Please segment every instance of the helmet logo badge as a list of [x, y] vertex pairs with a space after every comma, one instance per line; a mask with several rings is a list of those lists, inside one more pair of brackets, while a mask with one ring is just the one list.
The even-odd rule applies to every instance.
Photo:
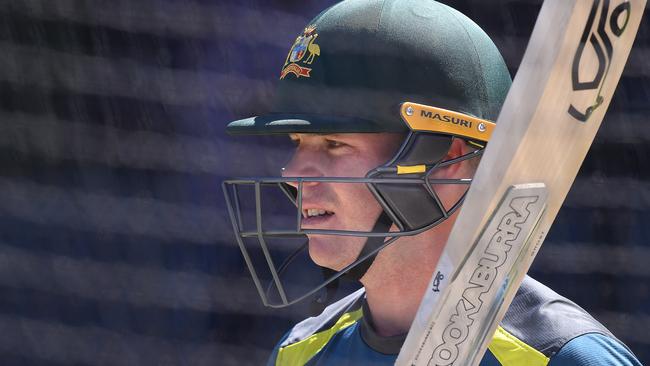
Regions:
[[289, 74], [294, 74], [297, 78], [304, 77], [310, 77], [311, 68], [306, 67], [303, 65], [310, 65], [313, 63], [317, 56], [320, 56], [320, 46], [314, 42], [318, 36], [316, 29], [312, 26], [308, 26], [300, 36], [295, 40], [293, 45], [290, 50], [281, 72], [280, 79], [284, 79]]

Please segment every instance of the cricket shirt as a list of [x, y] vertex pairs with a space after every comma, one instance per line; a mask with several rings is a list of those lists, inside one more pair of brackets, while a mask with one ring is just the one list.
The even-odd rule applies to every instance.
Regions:
[[[529, 277], [525, 277], [504, 318], [498, 327], [479, 366], [632, 366], [641, 365], [629, 349], [618, 340], [602, 325], [576, 304]], [[393, 365], [406, 335], [387, 337], [380, 336], [374, 330], [371, 317], [363, 317], [370, 312], [365, 302], [365, 289], [360, 289], [326, 308], [320, 315], [300, 322], [287, 333], [275, 348], [268, 362], [268, 366], [333, 365], [339, 366], [366, 365]]]

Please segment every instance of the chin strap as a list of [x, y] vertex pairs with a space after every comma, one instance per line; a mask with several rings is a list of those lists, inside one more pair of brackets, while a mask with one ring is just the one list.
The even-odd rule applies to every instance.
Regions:
[[[339, 279], [337, 279], [326, 285], [324, 294], [321, 290], [321, 294], [315, 296], [310, 304], [310, 312], [315, 316], [321, 314], [330, 301], [335, 296], [339, 286]], [[337, 273], [337, 272], [328, 268], [324, 267], [320, 267], [324, 279], [326, 280]]]
[[[359, 263], [347, 272], [344, 276], [346, 279], [358, 281], [362, 278], [373, 263], [378, 253], [375, 253], [365, 260]], [[357, 258], [360, 258], [376, 250], [383, 245], [387, 236], [381, 236], [379, 237], [369, 237], [366, 242], [362, 250]], [[378, 218], [372, 230], [373, 233], [383, 232], [387, 233], [393, 223], [384, 210]]]
[[[321, 313], [335, 295], [339, 286], [339, 282], [341, 278], [352, 281], [358, 281], [362, 278], [373, 263], [378, 253], [375, 253], [365, 260], [359, 263], [342, 276], [342, 277], [331, 282], [325, 287], [326, 291], [315, 297], [310, 306], [311, 312], [316, 315]], [[379, 237], [369, 237], [357, 258], [360, 258], [376, 250], [384, 243], [387, 236], [381, 236]], [[383, 210], [373, 227], [372, 232], [388, 232], [393, 222]], [[324, 267], [321, 267], [324, 280], [327, 279], [338, 272]]]

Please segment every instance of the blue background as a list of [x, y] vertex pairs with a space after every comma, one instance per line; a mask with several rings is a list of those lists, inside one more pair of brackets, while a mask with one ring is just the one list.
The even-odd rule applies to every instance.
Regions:
[[[304, 308], [279, 310], [263, 309], [241, 259], [225, 211], [220, 184], [225, 177], [252, 174], [274, 159], [262, 156], [255, 146], [276, 147], [269, 138], [227, 138], [223, 128], [228, 121], [265, 112], [287, 51], [310, 18], [335, 1], [81, 0], [2, 0], [0, 8], [0, 364], [9, 365], [261, 365], [279, 336], [305, 315]], [[646, 16], [606, 119], [546, 242], [531, 270], [533, 276], [582, 305], [629, 345], [644, 363], [650, 363], [650, 263], [650, 157], [649, 90], [650, 22]], [[501, 50], [514, 76], [541, 3], [535, 0], [444, 0], [473, 19], [486, 30]]]

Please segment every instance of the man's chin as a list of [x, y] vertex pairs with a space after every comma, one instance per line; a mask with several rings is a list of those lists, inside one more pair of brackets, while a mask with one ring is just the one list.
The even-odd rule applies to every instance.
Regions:
[[345, 238], [325, 235], [309, 235], [309, 255], [313, 262], [319, 266], [331, 269], [336, 271], [340, 271], [355, 260], [356, 256], [350, 250], [350, 245]]

